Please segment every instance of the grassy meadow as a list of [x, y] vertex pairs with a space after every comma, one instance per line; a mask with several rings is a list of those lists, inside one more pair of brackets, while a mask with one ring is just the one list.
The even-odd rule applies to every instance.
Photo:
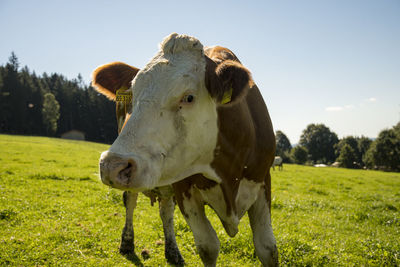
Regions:
[[[107, 145], [94, 143], [37, 137], [28, 137], [0, 135], [0, 266], [73, 266], [77, 265], [92, 266], [120, 266], [124, 265], [167, 266], [164, 254], [162, 225], [158, 213], [158, 205], [151, 206], [149, 199], [141, 195], [134, 216], [136, 254], [125, 256], [119, 255], [118, 248], [124, 221], [124, 209], [122, 201], [122, 192], [103, 186], [98, 177], [98, 159], [101, 152], [107, 149]], [[272, 171], [272, 221], [277, 242], [282, 266], [400, 266], [400, 173], [389, 173], [373, 171], [307, 167], [295, 165], [285, 165], [283, 171]], [[221, 249], [217, 266], [260, 266], [259, 260], [254, 255], [251, 232], [247, 216], [242, 219], [238, 235], [234, 238], [228, 237], [217, 217], [208, 207], [207, 213], [221, 241]], [[197, 254], [192, 235], [178, 208], [175, 210], [175, 226], [178, 245], [188, 266], [202, 266]], [[142, 249], [149, 251], [149, 258], [141, 256]]]

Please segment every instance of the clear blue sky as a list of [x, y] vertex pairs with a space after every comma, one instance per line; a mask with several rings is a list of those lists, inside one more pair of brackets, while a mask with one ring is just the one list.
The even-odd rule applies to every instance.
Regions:
[[141, 68], [157, 51], [159, 42], [167, 35], [174, 32], [196, 36], [204, 45], [223, 45], [234, 51], [245, 66], [251, 70], [268, 106], [275, 130], [282, 130], [289, 138], [292, 143], [297, 143], [302, 132], [309, 123], [324, 123], [341, 137], [349, 135], [376, 137], [380, 130], [393, 126], [400, 120], [400, 0], [262, 1], [111, 1], [0, 0], [0, 24], [1, 28], [0, 53], [0, 65], [4, 65], [13, 50], [16, 54], [22, 66], [26, 65], [38, 74], [57, 72], [74, 79], [80, 73], [88, 84], [91, 73], [98, 65], [114, 61], [122, 61]]

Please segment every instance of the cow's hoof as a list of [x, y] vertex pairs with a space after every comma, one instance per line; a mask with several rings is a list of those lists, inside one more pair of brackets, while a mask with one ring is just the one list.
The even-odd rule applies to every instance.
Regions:
[[147, 249], [143, 249], [141, 253], [142, 256], [144, 260], [146, 260], [150, 258], [150, 251]]
[[128, 239], [130, 240], [122, 240], [120, 246], [119, 250], [121, 254], [125, 255], [128, 254], [134, 253], [134, 244], [133, 239]]
[[170, 249], [165, 251], [165, 256], [168, 262], [169, 263], [173, 265], [179, 266], [183, 266], [185, 263], [183, 258], [180, 253], [178, 249]]

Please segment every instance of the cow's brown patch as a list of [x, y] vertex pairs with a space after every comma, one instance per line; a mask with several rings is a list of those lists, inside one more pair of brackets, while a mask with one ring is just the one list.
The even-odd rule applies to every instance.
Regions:
[[[230, 105], [221, 105], [217, 107], [219, 133], [213, 161], [211, 166], [223, 181], [219, 185], [199, 174], [174, 184], [174, 189], [177, 201], [183, 213], [185, 214], [182, 203], [184, 195], [189, 198], [190, 187], [194, 186], [201, 190], [216, 186], [221, 186], [227, 208], [228, 215], [236, 211], [235, 199], [238, 192], [240, 182], [243, 178], [260, 183], [265, 183], [267, 198], [270, 205], [271, 196], [270, 191], [271, 182], [269, 170], [274, 159], [275, 149], [275, 136], [269, 114], [258, 87], [252, 82], [250, 74], [230, 50], [220, 47], [205, 49], [207, 63], [206, 72], [206, 86], [212, 96], [220, 100], [230, 84], [233, 88], [232, 100], [236, 102]], [[220, 67], [221, 73], [217, 74]]]

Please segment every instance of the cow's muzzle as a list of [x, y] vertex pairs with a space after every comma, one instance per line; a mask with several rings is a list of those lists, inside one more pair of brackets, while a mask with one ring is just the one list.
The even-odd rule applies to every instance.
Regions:
[[112, 187], [124, 190], [132, 187], [133, 181], [136, 175], [137, 171], [137, 163], [133, 157], [127, 156], [107, 151], [102, 153], [99, 164], [100, 168], [100, 173], [101, 179], [103, 183]]

